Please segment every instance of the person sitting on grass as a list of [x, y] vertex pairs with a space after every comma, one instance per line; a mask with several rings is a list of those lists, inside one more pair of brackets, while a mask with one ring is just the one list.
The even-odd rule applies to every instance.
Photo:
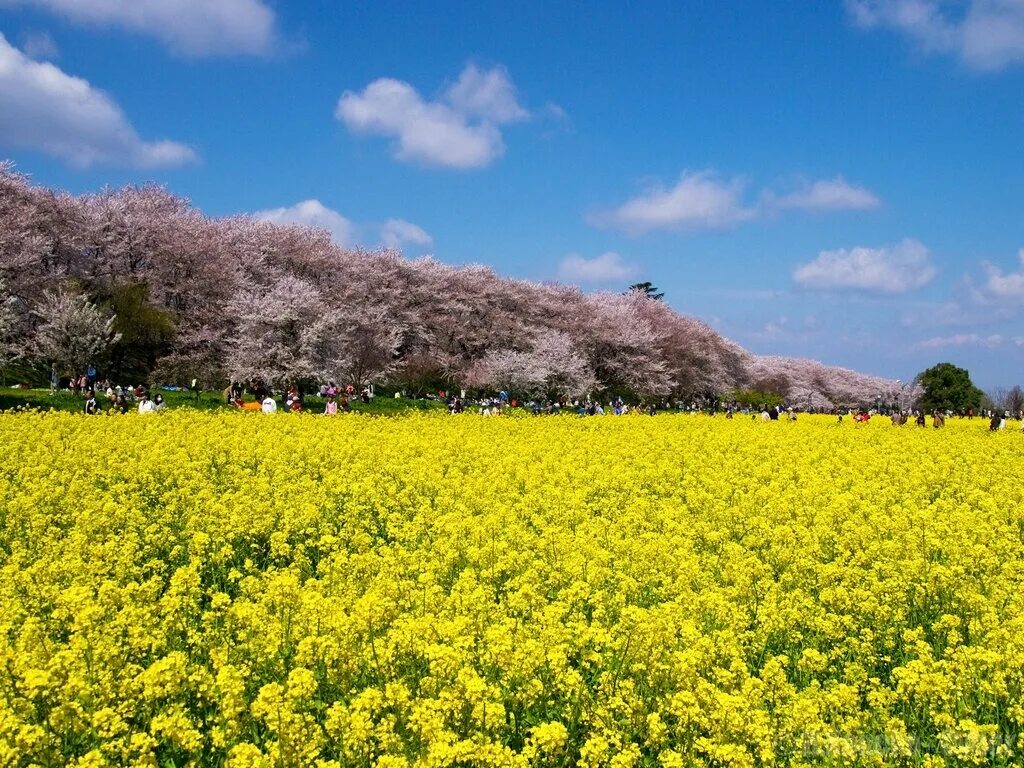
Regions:
[[296, 385], [292, 384], [287, 389], [284, 402], [284, 408], [285, 412], [301, 412], [304, 408], [303, 396]]

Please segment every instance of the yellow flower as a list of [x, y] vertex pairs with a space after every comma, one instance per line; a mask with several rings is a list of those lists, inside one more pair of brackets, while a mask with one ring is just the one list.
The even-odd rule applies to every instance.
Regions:
[[[0, 702], [0, 765], [155, 765], [163, 760], [244, 768], [359, 765], [412, 768], [465, 764], [513, 768], [570, 763], [585, 766], [930, 765], [1014, 764], [1024, 713], [1024, 603], [1018, 597], [1024, 565], [1024, 487], [1008, 468], [1022, 465], [1024, 442], [1017, 433], [989, 433], [980, 422], [952, 420], [944, 431], [837, 424], [827, 416], [768, 423], [674, 414], [641, 419], [475, 419], [430, 415], [391, 419], [250, 419], [241, 414], [177, 411], [159, 419], [89, 419], [70, 414], [0, 414], [0, 654], [5, 686]], [[89, 462], [53, 461], [68, 444], [89, 450]]]

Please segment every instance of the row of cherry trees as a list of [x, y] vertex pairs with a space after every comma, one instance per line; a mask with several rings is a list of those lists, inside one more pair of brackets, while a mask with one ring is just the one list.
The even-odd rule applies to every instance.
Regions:
[[257, 378], [277, 385], [288, 381], [389, 382], [420, 391], [442, 384], [489, 390], [506, 389], [522, 395], [575, 396], [601, 391], [648, 397], [720, 395], [736, 387], [754, 387], [804, 397], [814, 406], [867, 403], [893, 383], [806, 361], [752, 356], [704, 324], [638, 292], [585, 294], [573, 287], [507, 279], [482, 266], [455, 268], [429, 258], [409, 261], [393, 251], [344, 250], [333, 244], [326, 232], [301, 227], [273, 225], [244, 216], [213, 219], [157, 186], [133, 187], [77, 197], [35, 186], [9, 166], [0, 166], [0, 276], [3, 292], [0, 325], [5, 358], [47, 370], [54, 361], [68, 374], [95, 360], [101, 348], [110, 351], [106, 366], [116, 374], [172, 383], [196, 378], [208, 384]]

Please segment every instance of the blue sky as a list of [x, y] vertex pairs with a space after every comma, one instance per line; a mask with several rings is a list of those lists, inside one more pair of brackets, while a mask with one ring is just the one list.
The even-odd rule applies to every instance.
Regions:
[[0, 154], [39, 183], [78, 192], [130, 183], [159, 182], [213, 216], [243, 212], [328, 226], [343, 244], [399, 246], [410, 257], [430, 253], [449, 263], [483, 262], [512, 277], [575, 282], [587, 290], [619, 289], [636, 280], [653, 280], [676, 309], [700, 317], [753, 352], [809, 357], [903, 380], [944, 359], [967, 367], [984, 388], [1024, 381], [1024, 0], [862, 0], [773, 4], [745, 2], [556, 3], [552, 2], [340, 3], [329, 0], [0, 0]]

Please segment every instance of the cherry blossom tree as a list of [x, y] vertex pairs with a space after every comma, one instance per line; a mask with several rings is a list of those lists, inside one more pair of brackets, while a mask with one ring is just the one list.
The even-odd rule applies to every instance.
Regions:
[[572, 397], [586, 395], [597, 389], [598, 382], [592, 369], [569, 336], [563, 333], [554, 331], [541, 334], [530, 355], [530, 361], [542, 375], [540, 383], [543, 393], [549, 397], [568, 396]]
[[591, 369], [602, 386], [617, 392], [628, 392], [641, 396], [669, 394], [674, 385], [671, 373], [658, 351], [664, 340], [664, 331], [651, 323], [645, 311], [653, 300], [638, 292], [632, 291], [627, 294], [599, 293], [586, 297], [585, 305], [588, 313], [578, 342], [583, 349]]
[[106, 316], [85, 297], [59, 290], [45, 293], [39, 305], [34, 311], [40, 322], [33, 340], [34, 348], [38, 357], [53, 362], [60, 368], [73, 374], [81, 374], [89, 364], [101, 365], [120, 336], [113, 329], [115, 316]]
[[18, 321], [17, 300], [9, 295], [5, 283], [0, 278], [0, 367], [5, 367], [13, 360], [20, 356], [23, 351], [22, 347], [16, 342], [15, 331]]
[[895, 401], [894, 388], [896, 383], [884, 378], [865, 375], [851, 370], [826, 366], [814, 360], [767, 356], [763, 357], [752, 357], [749, 366], [752, 385], [755, 389], [774, 392], [782, 395], [790, 402], [798, 406], [819, 408], [872, 406], [878, 401], [885, 405]]
[[231, 219], [215, 223], [197, 215], [190, 215], [180, 219], [176, 237], [179, 244], [172, 259], [153, 265], [153, 277], [148, 281], [150, 298], [173, 316], [176, 328], [170, 347], [158, 361], [153, 375], [166, 381], [188, 382], [195, 378], [201, 382], [216, 383], [226, 378], [227, 349], [232, 327], [227, 305], [242, 292], [243, 274], [236, 261], [236, 238], [244, 223]]
[[138, 323], [150, 317], [160, 328], [132, 329], [133, 358], [153, 367], [154, 381], [201, 379], [212, 385], [233, 376], [277, 382], [319, 376], [361, 383], [390, 380], [417, 391], [454, 384], [563, 395], [604, 392], [651, 396], [706, 396], [744, 387], [765, 388], [811, 404], [852, 405], [890, 398], [895, 383], [810, 361], [752, 356], [696, 319], [678, 313], [643, 288], [622, 294], [585, 294], [575, 287], [502, 278], [485, 266], [454, 267], [431, 258], [410, 260], [393, 250], [345, 250], [333, 243], [328, 232], [301, 226], [277, 225], [244, 216], [212, 219], [160, 186], [129, 187], [76, 197], [36, 186], [9, 164], [0, 164], [0, 278], [8, 286], [14, 338], [25, 339], [18, 353], [36, 357], [51, 340], [36, 340], [42, 317], [54, 309], [54, 291], [65, 290], [93, 307], [124, 306], [128, 296]]
[[25, 308], [22, 318], [28, 322], [28, 309], [42, 298], [44, 292], [53, 288], [59, 281], [77, 277], [81, 271], [83, 223], [79, 201], [67, 195], [32, 186], [24, 175], [16, 173], [10, 164], [0, 163], [0, 275], [4, 280], [11, 295]]
[[384, 309], [363, 307], [349, 311], [330, 310], [310, 325], [302, 334], [303, 353], [309, 361], [315, 376], [323, 380], [351, 383], [358, 388], [381, 380], [393, 372], [397, 364], [396, 356], [402, 329], [393, 323]]
[[435, 388], [447, 388], [453, 381], [451, 372], [454, 368], [452, 362], [428, 351], [414, 351], [403, 356], [397, 366], [392, 378], [395, 382], [400, 384], [411, 394], [419, 396], [430, 392]]
[[746, 353], [737, 345], [725, 339], [711, 328], [698, 320], [678, 314], [661, 301], [649, 299], [637, 305], [650, 326], [659, 329], [658, 351], [672, 378], [674, 394], [684, 397], [703, 396], [718, 394], [743, 386], [746, 382]]
[[529, 351], [501, 350], [489, 353], [469, 367], [462, 378], [467, 387], [478, 389], [504, 390], [524, 396], [556, 398], [564, 396], [573, 397], [587, 395], [597, 387], [597, 381], [586, 361], [566, 334], [554, 331], [542, 334]]
[[235, 330], [227, 346], [227, 369], [232, 379], [245, 381], [258, 380], [267, 384], [280, 385], [315, 376], [317, 364], [306, 355], [308, 348], [303, 336], [323, 314], [324, 307], [317, 289], [304, 280], [286, 274], [264, 286], [252, 286], [229, 303], [228, 310], [234, 321]]

